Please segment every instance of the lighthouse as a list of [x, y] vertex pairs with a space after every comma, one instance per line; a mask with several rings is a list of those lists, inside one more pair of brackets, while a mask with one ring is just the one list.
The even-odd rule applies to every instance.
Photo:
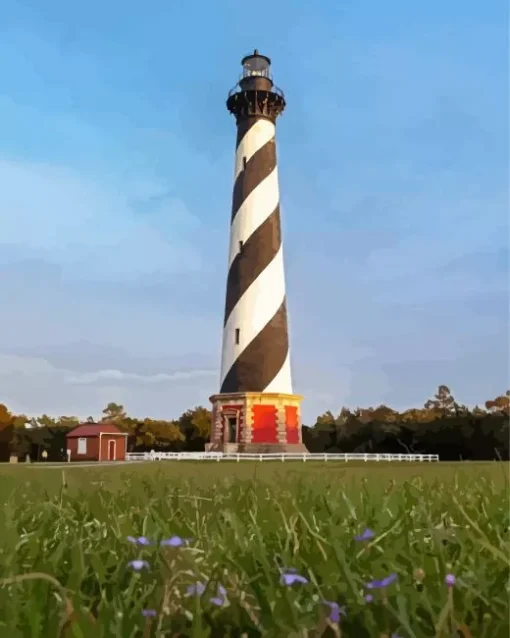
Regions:
[[275, 134], [277, 119], [286, 106], [284, 93], [273, 84], [270, 59], [256, 51], [252, 54], [242, 58], [242, 77], [230, 92], [226, 103], [228, 111], [235, 117], [237, 132], [231, 218], [219, 393], [210, 397], [213, 416], [210, 449], [225, 452], [265, 452], [306, 451], [301, 438], [301, 396], [293, 394], [290, 357], [282, 239], [280, 219], [280, 202]]

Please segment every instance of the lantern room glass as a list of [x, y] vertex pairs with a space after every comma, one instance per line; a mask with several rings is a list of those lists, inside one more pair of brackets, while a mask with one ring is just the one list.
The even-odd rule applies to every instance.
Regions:
[[243, 77], [255, 77], [253, 76], [270, 78], [270, 63], [268, 59], [263, 56], [253, 55], [244, 60], [243, 67]]

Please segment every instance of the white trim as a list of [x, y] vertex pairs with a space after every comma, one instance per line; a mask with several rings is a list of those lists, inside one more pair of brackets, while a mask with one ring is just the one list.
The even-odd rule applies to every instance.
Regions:
[[[116, 445], [117, 443], [115, 439], [108, 439], [108, 450], [107, 455], [108, 461], [115, 461], [116, 459]], [[112, 443], [114, 444], [113, 453], [113, 458], [110, 458], [110, 444]]]
[[[239, 443], [240, 425], [240, 420], [242, 408], [234, 408], [230, 407], [226, 409], [221, 411], [221, 415], [223, 420], [223, 443], [230, 444]], [[230, 441], [230, 419], [235, 419], [235, 441]]]

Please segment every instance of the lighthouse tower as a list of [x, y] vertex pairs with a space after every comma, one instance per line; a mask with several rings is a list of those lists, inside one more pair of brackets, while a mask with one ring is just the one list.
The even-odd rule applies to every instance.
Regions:
[[210, 449], [229, 452], [307, 451], [301, 440], [300, 396], [293, 394], [292, 388], [282, 241], [280, 221], [279, 192], [275, 137], [275, 121], [285, 108], [284, 94], [273, 85], [270, 70], [270, 59], [256, 51], [242, 59], [242, 77], [227, 97], [227, 108], [236, 118], [237, 134], [222, 351], [220, 393], [210, 397], [213, 407], [213, 420]]

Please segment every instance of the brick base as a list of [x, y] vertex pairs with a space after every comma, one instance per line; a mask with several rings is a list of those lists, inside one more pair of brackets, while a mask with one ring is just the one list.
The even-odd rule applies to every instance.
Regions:
[[214, 395], [210, 397], [213, 408], [213, 420], [211, 436], [211, 443], [206, 447], [210, 451], [257, 453], [280, 453], [285, 452], [306, 453], [307, 449], [302, 442], [300, 410], [301, 396], [276, 393], [261, 393], [247, 392]]
[[306, 454], [308, 451], [304, 444], [300, 443], [296, 444], [260, 444], [254, 443], [242, 444], [234, 444], [208, 443], [205, 447], [205, 452], [220, 452], [226, 454], [234, 454], [238, 453], [253, 454], [284, 453]]

